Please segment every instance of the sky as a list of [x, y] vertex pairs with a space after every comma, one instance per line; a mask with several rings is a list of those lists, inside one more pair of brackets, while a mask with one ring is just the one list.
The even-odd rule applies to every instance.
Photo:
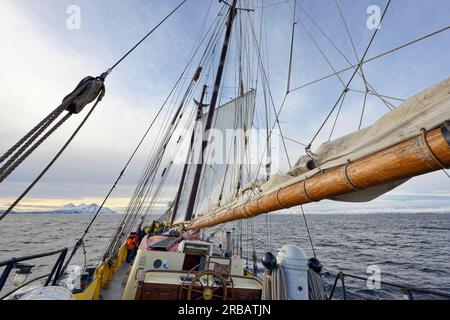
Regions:
[[[0, 53], [0, 153], [4, 152], [59, 103], [84, 76], [101, 74], [180, 2], [176, 1], [150, 0], [39, 0], [2, 0], [0, 4], [0, 31], [2, 42]], [[50, 171], [18, 206], [18, 210], [28, 210], [57, 208], [67, 203], [101, 202], [158, 109], [181, 73], [210, 3], [206, 0], [188, 0], [184, 6], [111, 74], [106, 83], [107, 93], [102, 103], [74, 141]], [[382, 94], [405, 99], [450, 76], [450, 33], [446, 32], [366, 65], [364, 70], [369, 81]], [[449, 25], [450, 2], [446, 0], [394, 0], [368, 54], [371, 57]], [[307, 143], [339, 95], [340, 82], [334, 77], [317, 85], [290, 93], [280, 118], [285, 136]], [[286, 90], [294, 1], [251, 1], [258, 11], [264, 9], [266, 20], [268, 74], [276, 106], [282, 103]], [[302, 24], [297, 24], [294, 45], [291, 83], [293, 88], [326, 75], [332, 71], [304, 30], [311, 33], [336, 69], [345, 68], [348, 64], [327, 41], [302, 12], [298, 12]], [[441, 171], [413, 179], [375, 202], [362, 205], [337, 204], [337, 209], [347, 210], [390, 208], [406, 206], [450, 208], [450, 182]], [[0, 209], [8, 206], [35, 177], [72, 132], [83, 115], [79, 115], [67, 123], [6, 180], [0, 184]], [[301, 5], [352, 62], [356, 60], [334, 0], [300, 0]], [[386, 0], [338, 0], [360, 57], [374, 32], [367, 27], [368, 7], [375, 4], [384, 9]], [[153, 141], [151, 133], [106, 206], [120, 211], [125, 207], [144, 166]], [[362, 96], [356, 93], [350, 96], [343, 110], [335, 133], [336, 137], [357, 130]], [[388, 110], [374, 98], [369, 98], [363, 126], [370, 125]], [[72, 29], [67, 26], [74, 5], [80, 9], [80, 29]], [[288, 141], [290, 159], [295, 159], [303, 153], [303, 148]], [[317, 208], [313, 205], [311, 211], [331, 210], [334, 204], [326, 202]], [[331, 128], [327, 125], [314, 147], [327, 137]], [[218, 1], [213, 1], [212, 10], [218, 10]], [[343, 73], [344, 82], [351, 73]]]

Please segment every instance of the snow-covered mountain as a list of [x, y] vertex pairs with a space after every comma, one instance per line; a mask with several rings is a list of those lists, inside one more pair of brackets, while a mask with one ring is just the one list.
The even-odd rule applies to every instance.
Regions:
[[[65, 205], [61, 208], [54, 211], [47, 213], [53, 213], [58, 214], [56, 213], [65, 214], [83, 214], [96, 213], [99, 207], [98, 205], [94, 203], [90, 204], [81, 203], [81, 204], [77, 206], [72, 203], [70, 203]], [[117, 214], [117, 212], [109, 208], [105, 207], [103, 207], [100, 212], [102, 214]]]
[[[33, 214], [95, 214], [99, 207], [96, 203], [88, 204], [83, 203], [78, 206], [72, 203], [69, 203], [58, 209], [53, 210], [49, 211], [41, 211], [19, 212], [12, 212], [12, 214], [20, 214], [24, 213]], [[118, 214], [117, 212], [107, 207], [103, 207], [99, 214]], [[2, 210], [0, 210], [0, 213], [2, 213]]]

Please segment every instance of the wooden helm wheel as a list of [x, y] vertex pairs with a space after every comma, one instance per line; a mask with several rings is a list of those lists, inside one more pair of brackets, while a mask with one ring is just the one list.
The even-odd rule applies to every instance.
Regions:
[[223, 276], [219, 272], [211, 270], [207, 270], [197, 274], [191, 283], [187, 291], [187, 300], [192, 300], [194, 292], [201, 295], [194, 300], [227, 300], [228, 287], [227, 282]]
[[[231, 299], [233, 299], [234, 293], [234, 282], [228, 270], [223, 265], [218, 265], [219, 271], [208, 269], [198, 273], [193, 278], [189, 277], [195, 273], [200, 267], [208, 266], [212, 263], [208, 262], [206, 263], [202, 263], [191, 269], [189, 273], [184, 278], [180, 287], [179, 295], [179, 299], [184, 299], [183, 291], [187, 290], [186, 299], [189, 300], [226, 300], [230, 294], [228, 289], [229, 285], [231, 289]], [[206, 286], [201, 280], [206, 277]], [[219, 289], [223, 289], [220, 292]]]

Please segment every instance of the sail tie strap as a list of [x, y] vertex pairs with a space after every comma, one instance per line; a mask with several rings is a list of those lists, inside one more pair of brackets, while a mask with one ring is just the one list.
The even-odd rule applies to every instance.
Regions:
[[421, 131], [421, 139], [422, 137], [423, 144], [426, 148], [428, 153], [431, 157], [441, 168], [445, 175], [449, 178], [450, 178], [450, 174], [445, 170], [447, 169], [446, 167], [440, 160], [433, 151], [427, 140], [426, 135], [427, 130], [424, 128], [422, 128]]
[[250, 216], [246, 208], [246, 206], [249, 201], [247, 201], [243, 206], [243, 210], [245, 218], [246, 217], [250, 217]]
[[351, 161], [352, 160], [348, 159], [344, 168], [344, 177], [346, 182], [352, 190], [357, 191], [362, 190], [356, 186], [351, 180], [348, 173], [348, 168], [351, 163]]
[[277, 204], [280, 208], [285, 209], [287, 208], [283, 206], [280, 201], [279, 197], [279, 193], [282, 189], [281, 188], [277, 190], [276, 194], [276, 198]]
[[307, 177], [303, 182], [302, 187], [303, 185], [303, 193], [310, 202], [318, 202], [315, 200], [311, 197], [309, 195], [306, 189], [306, 183], [308, 179]]
[[260, 203], [259, 205], [260, 199], [261, 201], [263, 197], [261, 195], [259, 198], [258, 196], [257, 203], [258, 210], [263, 211], [265, 213], [269, 213], [271, 212], [267, 211], [260, 207]]
[[423, 143], [432, 159], [444, 170], [446, 169], [445, 165], [441, 162], [439, 158], [436, 156], [428, 142], [426, 138], [426, 134], [427, 130], [424, 128], [423, 128], [419, 131], [421, 131], [421, 135]]

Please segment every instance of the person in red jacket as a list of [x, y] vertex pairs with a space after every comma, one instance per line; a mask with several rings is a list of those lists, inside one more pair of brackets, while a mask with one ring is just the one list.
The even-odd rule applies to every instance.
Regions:
[[136, 232], [132, 232], [131, 234], [133, 237], [135, 245], [133, 250], [132, 259], [133, 261], [137, 253], [138, 248], [140, 244], [140, 240], [138, 234]]

